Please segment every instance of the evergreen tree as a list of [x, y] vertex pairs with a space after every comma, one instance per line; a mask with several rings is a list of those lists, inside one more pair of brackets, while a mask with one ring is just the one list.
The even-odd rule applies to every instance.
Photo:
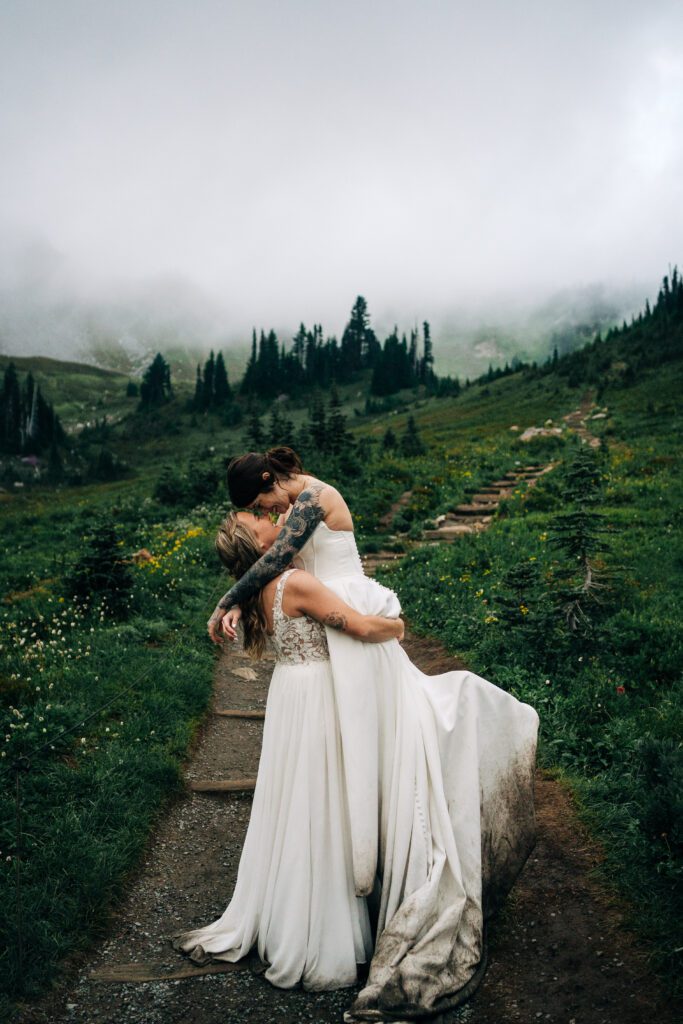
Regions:
[[217, 407], [222, 408], [232, 399], [232, 391], [229, 382], [224, 360], [223, 354], [219, 351], [215, 361], [214, 378], [214, 402]]
[[430, 389], [436, 384], [436, 378], [433, 368], [434, 359], [433, 354], [433, 348], [429, 322], [423, 321], [423, 354], [420, 363], [420, 369], [419, 376], [420, 382]]
[[172, 394], [170, 367], [161, 354], [157, 353], [152, 362], [143, 375], [143, 379], [140, 389], [140, 409], [155, 407], [167, 401]]
[[254, 327], [252, 331], [252, 343], [251, 352], [240, 388], [241, 393], [246, 394], [254, 393], [256, 389], [257, 359], [257, 346], [256, 331]]
[[202, 408], [208, 410], [214, 405], [214, 386], [215, 364], [214, 353], [211, 349], [210, 355], [204, 365], [203, 380], [203, 385]]
[[329, 440], [327, 418], [324, 404], [320, 394], [317, 391], [309, 410], [309, 417], [310, 425], [309, 429], [311, 438], [315, 451], [323, 454], [328, 452], [329, 448]]
[[369, 317], [366, 299], [362, 296], [358, 296], [353, 305], [349, 321], [343, 333], [341, 343], [341, 371], [347, 377], [355, 371], [365, 368], [373, 368], [378, 358], [380, 351], [380, 345], [369, 323]]
[[251, 408], [249, 415], [246, 438], [250, 446], [250, 450], [257, 451], [263, 451], [266, 439], [258, 412], [255, 407]]
[[396, 448], [398, 441], [397, 436], [390, 426], [383, 435], [382, 444], [383, 449], [388, 451]]
[[274, 402], [271, 409], [269, 428], [269, 445], [272, 447], [283, 444], [282, 415], [281, 417], [280, 403]]
[[421, 439], [413, 416], [411, 415], [408, 419], [405, 431], [401, 439], [400, 445], [401, 451], [406, 457], [413, 457], [425, 454], [426, 448]]
[[346, 427], [346, 417], [343, 413], [339, 396], [336, 386], [332, 385], [330, 396], [329, 414], [327, 432], [329, 449], [331, 453], [336, 455], [350, 448], [352, 444], [352, 439]]
[[48, 482], [55, 484], [61, 482], [64, 476], [64, 470], [63, 463], [57, 445], [53, 442], [50, 446], [48, 454], [47, 475]]
[[197, 364], [194, 396], [191, 403], [191, 408], [196, 411], [200, 411], [203, 409], [204, 393], [204, 384], [200, 364]]
[[97, 517], [93, 525], [93, 531], [88, 540], [86, 549], [67, 577], [67, 585], [74, 596], [82, 600], [101, 598], [106, 602], [107, 611], [116, 617], [122, 618], [127, 616], [131, 605], [131, 594], [134, 583], [129, 565], [122, 560], [118, 536], [110, 517], [104, 514]]
[[137, 384], [132, 381], [128, 381], [126, 389], [126, 397], [137, 397], [139, 393], [139, 389]]
[[10, 362], [5, 371], [3, 385], [1, 409], [1, 432], [2, 450], [9, 453], [20, 453], [22, 445], [21, 430], [22, 408], [21, 393], [19, 381], [15, 366]]

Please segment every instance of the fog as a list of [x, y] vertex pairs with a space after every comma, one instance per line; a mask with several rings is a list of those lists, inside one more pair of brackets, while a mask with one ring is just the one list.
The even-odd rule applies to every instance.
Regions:
[[303, 319], [339, 336], [355, 295], [365, 294], [378, 327], [409, 326], [426, 318], [441, 325], [523, 319], [558, 291], [593, 295], [596, 285], [623, 310], [637, 308], [683, 251], [683, 7], [678, 0], [574, 0], [464, 3], [457, 0], [344, 0], [251, 0], [133, 0], [4, 0], [0, 13], [0, 232], [0, 350], [73, 354], [87, 349], [94, 333], [142, 349], [167, 339], [183, 343], [244, 340], [253, 325], [291, 330]]

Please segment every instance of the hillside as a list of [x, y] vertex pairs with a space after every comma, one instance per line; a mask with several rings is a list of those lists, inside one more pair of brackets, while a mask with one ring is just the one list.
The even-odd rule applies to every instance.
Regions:
[[[259, 427], [301, 447], [309, 470], [340, 486], [351, 507], [361, 551], [398, 560], [377, 572], [396, 590], [414, 631], [435, 637], [471, 668], [537, 707], [542, 722], [539, 763], [568, 784], [602, 854], [601, 880], [609, 901], [623, 900], [645, 951], [674, 990], [681, 915], [675, 896], [680, 883], [683, 846], [681, 831], [680, 684], [683, 650], [680, 447], [682, 378], [680, 280], [675, 276], [648, 313], [576, 354], [477, 381], [454, 397], [403, 390], [378, 411], [367, 411], [356, 381], [343, 385], [338, 407], [311, 405], [313, 392], [288, 405], [262, 401]], [[42, 479], [0, 493], [3, 530], [1, 642], [9, 657], [0, 682], [5, 764], [34, 749], [24, 787], [25, 948], [33, 951], [29, 963], [11, 959], [2, 983], [6, 1001], [48, 988], [65, 952], [97, 930], [127, 871], [136, 864], [160, 807], [178, 785], [180, 764], [209, 700], [212, 665], [205, 639], [206, 613], [224, 587], [211, 542], [225, 507], [224, 460], [249, 446], [255, 426], [253, 409], [240, 424], [227, 424], [224, 411], [187, 409], [188, 387], [147, 413], [136, 411], [138, 398], [125, 399], [126, 377], [97, 369], [29, 360], [19, 368], [44, 375], [46, 393], [108, 413], [110, 396], [117, 396], [124, 418], [86, 431], [78, 442], [90, 458], [106, 450], [129, 465], [122, 476], [47, 487]], [[464, 534], [451, 543], [424, 543], [436, 520], [530, 463], [552, 467], [532, 487], [519, 476], [484, 530]], [[11, 859], [0, 880], [4, 905], [14, 906], [15, 808], [8, 788], [0, 799], [0, 844]], [[586, 435], [601, 440], [599, 449], [579, 443]], [[69, 807], [66, 826], [54, 803]], [[528, 427], [538, 428], [530, 441], [520, 440]], [[11, 949], [15, 925], [6, 925]]]

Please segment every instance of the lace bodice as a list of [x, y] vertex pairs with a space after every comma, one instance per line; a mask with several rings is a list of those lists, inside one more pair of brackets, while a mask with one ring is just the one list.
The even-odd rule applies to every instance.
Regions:
[[325, 628], [322, 624], [306, 616], [290, 617], [282, 610], [282, 602], [284, 586], [287, 579], [297, 569], [290, 569], [283, 573], [277, 583], [273, 607], [273, 633], [269, 639], [275, 651], [276, 659], [279, 663], [290, 664], [302, 664], [330, 660]]

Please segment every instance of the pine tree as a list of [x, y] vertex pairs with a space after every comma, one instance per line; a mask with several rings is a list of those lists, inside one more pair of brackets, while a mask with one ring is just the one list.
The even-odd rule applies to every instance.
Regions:
[[384, 450], [392, 450], [397, 447], [398, 441], [397, 436], [390, 426], [384, 434], [382, 441], [382, 446]]
[[314, 397], [313, 401], [309, 410], [310, 432], [312, 443], [316, 451], [323, 454], [328, 452], [329, 448], [329, 440], [327, 418], [324, 404], [320, 394], [317, 392]]
[[413, 416], [411, 415], [408, 419], [405, 431], [401, 439], [400, 445], [402, 453], [408, 457], [412, 457], [419, 456], [425, 453], [426, 448], [421, 439]]
[[19, 381], [15, 366], [10, 362], [5, 371], [0, 409], [1, 415], [1, 429], [2, 450], [9, 453], [20, 453], [22, 444], [21, 435], [22, 401]]
[[256, 331], [253, 327], [252, 334], [252, 343], [250, 357], [241, 383], [240, 390], [242, 394], [249, 394], [254, 393], [256, 386], [257, 364], [257, 346]]
[[349, 321], [343, 333], [341, 343], [341, 357], [342, 371], [346, 376], [360, 369], [374, 367], [380, 352], [380, 345], [369, 323], [369, 317], [366, 299], [362, 296], [358, 296], [353, 305]]
[[129, 565], [122, 560], [118, 537], [110, 516], [102, 515], [97, 517], [93, 525], [93, 531], [88, 540], [86, 549], [67, 577], [67, 585], [74, 596], [82, 600], [101, 598], [106, 604], [107, 612], [122, 619], [129, 613], [131, 603], [130, 598], [134, 583]]
[[53, 484], [59, 483], [64, 478], [64, 470], [63, 463], [57, 445], [53, 442], [50, 446], [48, 454], [47, 475], [48, 481]]
[[336, 386], [332, 385], [330, 395], [329, 414], [327, 432], [329, 449], [331, 453], [336, 455], [349, 448], [352, 444], [352, 439], [346, 427], [346, 417], [343, 413], [339, 396]]
[[214, 383], [215, 367], [214, 350], [210, 350], [210, 355], [204, 365], [203, 382], [203, 409], [209, 409], [213, 407], [215, 399]]
[[161, 354], [157, 353], [154, 359], [143, 375], [143, 379], [140, 390], [140, 408], [144, 409], [160, 405], [168, 400], [172, 394], [170, 367]]
[[251, 408], [249, 415], [246, 438], [250, 446], [250, 450], [257, 451], [262, 451], [265, 446], [265, 436], [259, 415], [255, 407]]
[[197, 364], [194, 396], [191, 405], [192, 409], [196, 411], [201, 411], [203, 408], [204, 392], [204, 386], [200, 364]]
[[424, 320], [423, 327], [423, 354], [421, 362], [421, 371], [420, 375], [421, 381], [429, 388], [435, 383], [435, 376], [433, 368], [434, 359], [433, 354], [433, 348], [431, 338], [430, 326], [428, 322]]
[[282, 420], [279, 403], [275, 402], [272, 406], [271, 411], [269, 427], [269, 445], [272, 447], [283, 444], [283, 439]]
[[232, 393], [222, 352], [219, 351], [215, 361], [214, 378], [214, 401], [216, 406], [221, 408], [227, 404], [232, 398]]

